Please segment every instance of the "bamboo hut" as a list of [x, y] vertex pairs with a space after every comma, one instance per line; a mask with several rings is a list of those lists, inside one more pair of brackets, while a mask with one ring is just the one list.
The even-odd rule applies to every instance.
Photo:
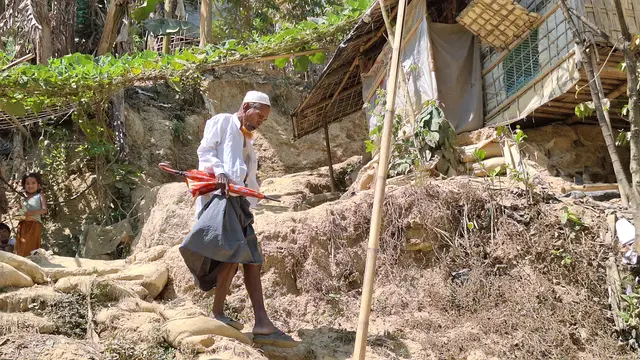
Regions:
[[[459, 133], [489, 126], [531, 122], [542, 125], [554, 122], [574, 123], [580, 121], [575, 114], [575, 105], [591, 100], [585, 73], [580, 69], [571, 33], [556, 0], [415, 0], [409, 2], [402, 54], [402, 66], [409, 90], [409, 98], [419, 110], [420, 103], [426, 99], [438, 99], [443, 104], [445, 114]], [[365, 108], [370, 129], [373, 125], [371, 113], [378, 89], [383, 89], [388, 75], [389, 53], [383, 19], [377, 1], [363, 16], [347, 38], [340, 45], [317, 82], [292, 115], [293, 138], [299, 139]], [[629, 125], [620, 114], [622, 106], [626, 101], [626, 74], [617, 68], [622, 61], [622, 53], [591, 30], [594, 26], [616, 40], [621, 35], [613, 0], [569, 0], [576, 13], [573, 20], [590, 35], [597, 47], [600, 75], [607, 98], [611, 101], [610, 112], [613, 127], [624, 128]], [[625, 16], [632, 31], [640, 33], [640, 3], [635, 0], [622, 0]], [[407, 111], [407, 96], [400, 91], [397, 96], [399, 111]], [[396, 17], [397, 0], [387, 0], [386, 4], [392, 20]], [[585, 119], [585, 123], [596, 123], [595, 117]]]

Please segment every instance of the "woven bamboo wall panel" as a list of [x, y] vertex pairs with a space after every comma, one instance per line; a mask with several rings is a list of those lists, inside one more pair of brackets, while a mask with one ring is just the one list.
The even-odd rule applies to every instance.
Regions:
[[496, 48], [503, 49], [508, 47], [511, 43], [533, 27], [534, 23], [539, 19], [540, 15], [528, 11], [523, 7], [511, 0], [473, 0], [457, 18], [458, 23], [462, 24], [470, 31], [479, 37], [486, 43]]
[[22, 116], [17, 116], [13, 117], [2, 111], [0, 111], [0, 130], [8, 130], [16, 127], [14, 121], [18, 121], [21, 125], [26, 126], [30, 124], [36, 123], [53, 118], [68, 115], [75, 109], [75, 104], [67, 104], [65, 105], [61, 105], [45, 108], [36, 114], [33, 111], [29, 110]]
[[[584, 0], [585, 6], [585, 13], [588, 19], [596, 25], [600, 29], [609, 35], [614, 40], [621, 38], [620, 26], [615, 6], [613, 0]], [[621, 4], [624, 12], [626, 21], [631, 33], [640, 33], [640, 0], [621, 0]]]

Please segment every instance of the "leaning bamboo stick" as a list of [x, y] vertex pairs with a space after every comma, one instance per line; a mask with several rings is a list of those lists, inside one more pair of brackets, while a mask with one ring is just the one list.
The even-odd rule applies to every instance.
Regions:
[[[386, 104], [387, 109], [385, 114], [378, 167], [371, 222], [367, 255], [358, 326], [353, 359], [361, 360], [365, 359], [369, 320], [371, 308], [372, 297], [379, 240], [383, 209], [386, 182], [391, 144], [393, 119], [395, 114], [395, 102], [401, 43], [407, 0], [399, 0], [398, 9], [396, 34], [394, 37], [392, 58], [389, 78]], [[386, 12], [383, 0], [379, 0], [381, 11]]]

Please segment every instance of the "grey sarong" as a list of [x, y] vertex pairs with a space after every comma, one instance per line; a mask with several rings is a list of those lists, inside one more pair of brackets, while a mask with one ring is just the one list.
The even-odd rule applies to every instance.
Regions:
[[220, 195], [214, 195], [212, 199], [205, 205], [198, 215], [198, 219], [190, 233], [186, 237], [179, 249], [182, 256], [188, 268], [194, 276], [196, 283], [202, 291], [208, 291], [216, 286], [216, 279], [219, 268], [224, 263], [261, 264], [263, 260], [252, 224], [253, 216], [250, 211], [250, 203], [243, 197], [227, 197]]

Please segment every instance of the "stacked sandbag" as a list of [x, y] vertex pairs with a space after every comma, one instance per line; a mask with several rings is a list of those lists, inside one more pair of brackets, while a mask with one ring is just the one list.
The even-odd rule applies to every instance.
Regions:
[[217, 337], [224, 337], [234, 339], [251, 346], [252, 341], [245, 335], [236, 329], [213, 318], [200, 315], [198, 316], [193, 316], [177, 317], [166, 321], [163, 327], [163, 333], [165, 341], [173, 347], [180, 349], [191, 349], [201, 353], [212, 349]]
[[98, 276], [117, 273], [124, 269], [126, 265], [125, 260], [97, 260], [74, 257], [66, 257], [54, 255], [43, 252], [37, 252], [28, 258], [41, 267], [48, 278], [54, 281], [67, 277], [74, 276], [87, 276], [94, 275]]
[[8, 252], [0, 251], [0, 288], [11, 287], [29, 287], [35, 284], [41, 284], [45, 282], [46, 278], [45, 273], [42, 268], [35, 263], [28, 259]]

